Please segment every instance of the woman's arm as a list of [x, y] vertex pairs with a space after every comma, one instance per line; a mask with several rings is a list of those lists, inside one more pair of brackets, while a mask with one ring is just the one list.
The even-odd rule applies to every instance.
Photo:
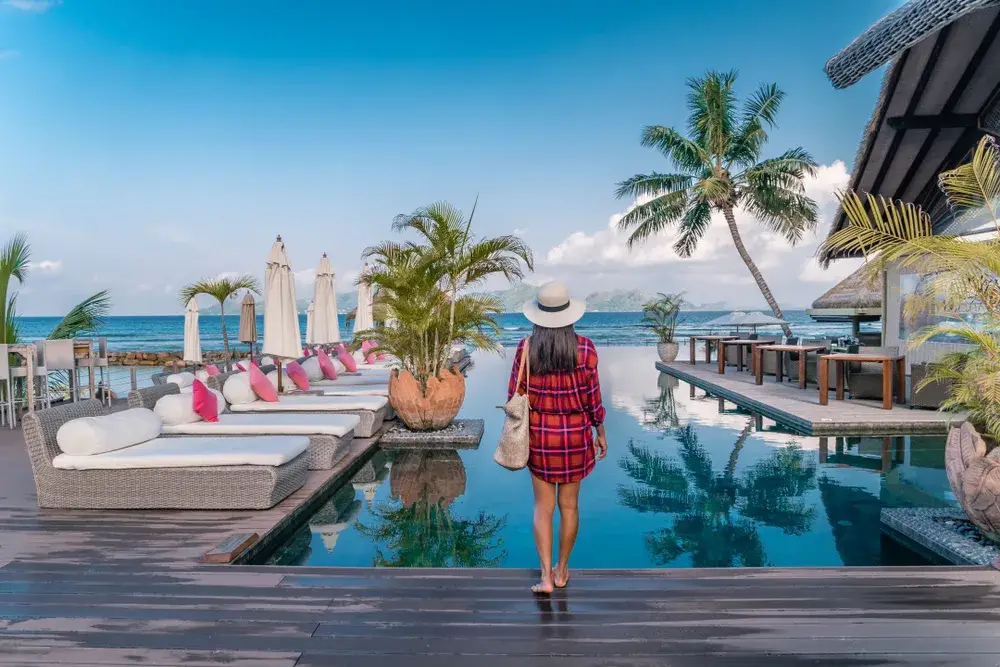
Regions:
[[601, 460], [605, 458], [607, 454], [608, 447], [605, 428], [603, 423], [596, 427], [597, 432], [594, 445], [597, 461]]

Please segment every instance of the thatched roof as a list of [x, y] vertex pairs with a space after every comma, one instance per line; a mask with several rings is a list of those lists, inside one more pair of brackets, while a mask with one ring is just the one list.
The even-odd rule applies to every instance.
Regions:
[[[849, 184], [850, 189], [919, 204], [928, 212], [937, 230], [951, 223], [951, 213], [937, 185], [938, 174], [963, 162], [985, 132], [1000, 134], [1000, 0], [912, 0], [875, 24], [827, 63], [826, 72], [835, 87], [845, 88], [884, 64], [889, 63], [875, 108], [862, 137]], [[836, 213], [830, 233], [841, 229], [847, 220], [842, 210]], [[822, 256], [824, 264], [833, 257]]]
[[862, 267], [840, 282], [813, 302], [812, 308], [806, 311], [813, 319], [824, 321], [872, 320], [881, 318], [883, 284], [884, 280], [880, 279], [872, 285], [865, 275]]

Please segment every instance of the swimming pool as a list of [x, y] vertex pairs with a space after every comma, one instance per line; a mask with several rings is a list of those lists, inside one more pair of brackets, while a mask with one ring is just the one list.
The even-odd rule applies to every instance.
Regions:
[[[609, 454], [582, 485], [580, 501], [581, 530], [570, 565], [579, 568], [889, 565], [925, 562], [880, 534], [879, 513], [883, 507], [956, 505], [944, 472], [944, 437], [844, 438], [821, 439], [794, 434], [767, 419], [759, 422], [745, 412], [655, 370], [653, 348], [601, 348], [600, 370], [607, 415]], [[496, 407], [505, 401], [510, 361], [498, 356], [478, 355], [468, 377], [467, 397], [461, 416], [486, 419], [485, 435], [479, 450], [380, 451], [267, 561], [283, 565], [357, 566], [538, 567], [531, 527], [532, 501], [528, 473], [503, 470], [491, 460], [503, 415]]]

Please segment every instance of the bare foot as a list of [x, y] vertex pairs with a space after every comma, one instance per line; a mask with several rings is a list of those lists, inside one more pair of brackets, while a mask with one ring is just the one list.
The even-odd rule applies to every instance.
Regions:
[[565, 588], [569, 581], [569, 570], [568, 565], [562, 568], [557, 565], [553, 571], [553, 580], [556, 588]]
[[553, 591], [553, 585], [551, 575], [547, 576], [543, 575], [540, 582], [532, 586], [531, 590], [534, 594], [547, 595], [551, 595]]

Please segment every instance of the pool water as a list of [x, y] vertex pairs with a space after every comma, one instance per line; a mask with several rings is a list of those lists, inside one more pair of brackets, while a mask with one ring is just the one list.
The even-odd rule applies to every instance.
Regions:
[[[655, 370], [653, 348], [600, 348], [600, 372], [606, 409], [609, 455], [581, 485], [580, 532], [570, 565], [579, 568], [713, 567], [736, 566], [863, 566], [925, 563], [922, 559], [881, 534], [879, 518], [882, 507], [955, 506], [944, 470], [944, 437], [849, 437], [824, 439], [797, 435], [768, 420], [761, 420]], [[469, 372], [462, 417], [485, 419], [485, 436], [478, 450], [381, 450], [267, 561], [287, 565], [339, 566], [538, 567], [532, 534], [532, 496], [528, 471], [507, 472], [491, 460], [500, 429], [510, 362], [501, 356], [479, 354]]]

